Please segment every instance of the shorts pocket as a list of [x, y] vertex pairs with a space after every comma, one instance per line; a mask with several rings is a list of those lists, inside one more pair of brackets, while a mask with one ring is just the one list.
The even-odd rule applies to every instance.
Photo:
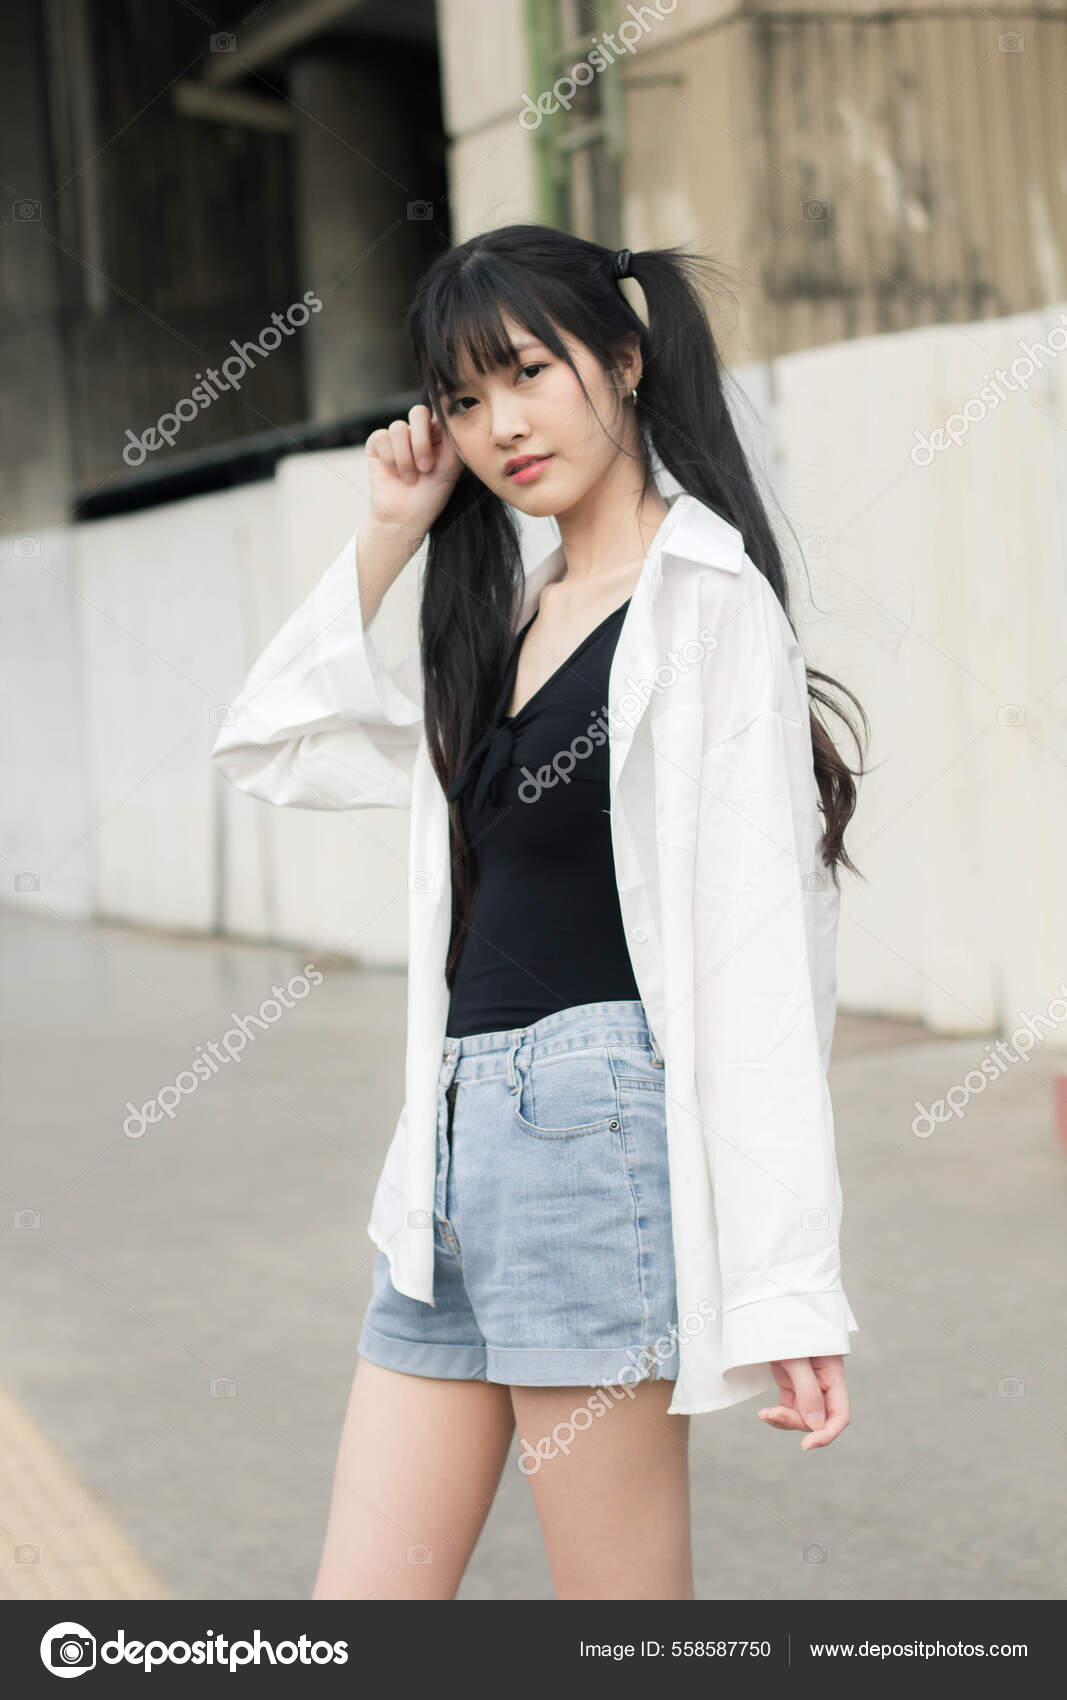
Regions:
[[531, 1137], [548, 1140], [579, 1138], [598, 1133], [618, 1130], [620, 1123], [615, 1078], [607, 1048], [598, 1047], [585, 1050], [546, 1055], [531, 1062], [514, 1062], [519, 1089], [514, 1116], [517, 1127]]

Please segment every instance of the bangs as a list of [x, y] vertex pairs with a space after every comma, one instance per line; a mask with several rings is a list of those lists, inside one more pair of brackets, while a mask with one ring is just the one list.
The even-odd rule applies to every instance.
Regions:
[[421, 328], [424, 340], [419, 352], [428, 394], [436, 412], [442, 397], [452, 397], [462, 389], [460, 366], [465, 356], [479, 375], [513, 364], [517, 357], [516, 348], [504, 325], [505, 314], [573, 367], [573, 361], [541, 302], [524, 284], [510, 267], [502, 266], [484, 252], [440, 285], [428, 307]]

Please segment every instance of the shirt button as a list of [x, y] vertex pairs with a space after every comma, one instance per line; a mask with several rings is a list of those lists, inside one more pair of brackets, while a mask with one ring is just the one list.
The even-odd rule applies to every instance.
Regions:
[[639, 926], [633, 929], [632, 936], [633, 940], [637, 943], [642, 943], [646, 942], [648, 935], [645, 928]]

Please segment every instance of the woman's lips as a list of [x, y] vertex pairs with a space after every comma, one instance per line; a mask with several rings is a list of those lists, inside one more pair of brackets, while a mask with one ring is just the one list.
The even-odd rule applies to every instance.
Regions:
[[516, 470], [508, 474], [512, 481], [525, 484], [536, 478], [547, 464], [548, 460], [552, 458], [549, 454], [530, 461], [522, 465]]

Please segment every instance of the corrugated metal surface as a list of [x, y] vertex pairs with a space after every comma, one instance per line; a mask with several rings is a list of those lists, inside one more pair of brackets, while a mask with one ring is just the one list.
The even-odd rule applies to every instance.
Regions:
[[680, 39], [668, 29], [651, 36], [623, 72], [628, 87], [627, 240], [633, 245], [688, 240], [737, 266], [747, 319], [743, 359], [940, 322], [1009, 316], [1067, 295], [1067, 14], [971, 14], [953, 6], [865, 14], [863, 6], [738, 15]]

